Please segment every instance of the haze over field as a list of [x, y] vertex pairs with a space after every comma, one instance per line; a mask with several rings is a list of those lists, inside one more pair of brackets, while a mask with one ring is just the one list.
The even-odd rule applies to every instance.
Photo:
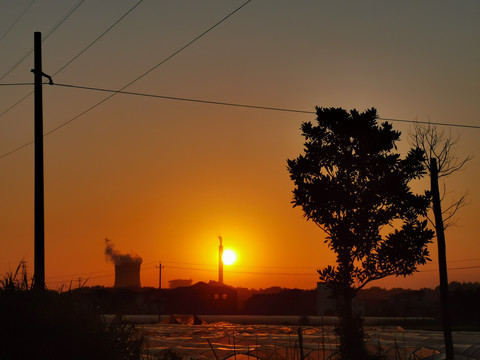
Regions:
[[[293, 184], [286, 169], [286, 159], [296, 157], [302, 150], [301, 122], [315, 120], [314, 114], [258, 110], [119, 94], [45, 137], [46, 281], [50, 289], [76, 278], [89, 278], [87, 285], [113, 285], [113, 264], [104, 260], [105, 238], [111, 239], [120, 253], [135, 253], [143, 258], [141, 281], [143, 286], [158, 286], [158, 261], [163, 261], [162, 282], [180, 278], [202, 281], [217, 279], [218, 236], [222, 235], [224, 248], [236, 251], [236, 263], [225, 267], [225, 284], [257, 288], [277, 285], [286, 287], [313, 288], [317, 279], [316, 269], [335, 262], [334, 254], [326, 247], [321, 229], [303, 218], [301, 210], [291, 206]], [[480, 3], [475, 0], [460, 1], [344, 2], [263, 0], [251, 2], [187, 48], [124, 90], [134, 92], [311, 111], [315, 106], [366, 109], [374, 106], [383, 118], [428, 121], [480, 127], [480, 67]], [[57, 83], [118, 90], [170, 56], [241, 5], [244, 1], [143, 1], [91, 47], [52, 78]], [[33, 46], [33, 31], [41, 31], [44, 36], [67, 14], [79, 5], [43, 43], [43, 71], [51, 76], [138, 3], [125, 0], [96, 2], [36, 0], [15, 25], [15, 21], [32, 1], [20, 0], [0, 5], [0, 77], [7, 73]], [[0, 272], [14, 269], [23, 258], [33, 271], [33, 148], [32, 144], [0, 159], [1, 184], [0, 189]], [[456, 226], [446, 231], [450, 281], [478, 281], [480, 277], [480, 244], [477, 224], [480, 211], [479, 172], [480, 128], [441, 127], [462, 137], [456, 152], [459, 157], [474, 155], [466, 169], [447, 179], [448, 199], [468, 191], [470, 204], [460, 211]], [[33, 96], [3, 113], [34, 88], [29, 86], [0, 86], [0, 156], [33, 140]], [[102, 92], [44, 85], [44, 130], [49, 133], [108, 96]], [[388, 278], [371, 285], [412, 288], [438, 286], [436, 243], [430, 246], [432, 262], [407, 279]], [[33, 55], [29, 56], [0, 81], [6, 83], [32, 82]], [[395, 121], [392, 125], [403, 133], [399, 151], [405, 152], [412, 123]], [[415, 185], [419, 192], [429, 186], [426, 180]]]

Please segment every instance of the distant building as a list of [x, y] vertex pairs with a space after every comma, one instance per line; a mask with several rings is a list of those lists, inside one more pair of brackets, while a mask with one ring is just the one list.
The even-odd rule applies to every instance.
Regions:
[[192, 279], [176, 279], [168, 281], [169, 283], [169, 287], [170, 289], [174, 289], [180, 287], [187, 287], [192, 285]]
[[230, 314], [235, 314], [237, 310], [237, 292], [228, 286], [220, 285], [212, 285], [200, 282], [188, 287], [180, 287], [170, 290], [167, 294], [167, 307], [166, 311], [171, 314], [193, 314], [197, 315], [206, 314], [219, 314], [223, 315]]

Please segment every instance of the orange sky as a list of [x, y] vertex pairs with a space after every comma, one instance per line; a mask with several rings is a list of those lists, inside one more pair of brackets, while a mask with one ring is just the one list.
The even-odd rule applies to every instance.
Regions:
[[[291, 208], [292, 186], [285, 162], [302, 152], [301, 122], [315, 120], [313, 115], [246, 109], [118, 95], [45, 138], [46, 281], [51, 289], [81, 277], [90, 285], [113, 285], [113, 266], [104, 260], [104, 238], [112, 239], [119, 251], [138, 253], [143, 259], [141, 279], [143, 286], [158, 286], [158, 261], [163, 263], [163, 287], [172, 279], [185, 278], [195, 282], [217, 279], [218, 235], [223, 237], [225, 247], [237, 251], [237, 264], [225, 268], [225, 283], [252, 288], [275, 286], [314, 288], [317, 278], [315, 269], [333, 263], [334, 256], [323, 243], [324, 235], [314, 224], [305, 221], [300, 210]], [[460, 124], [479, 125], [480, 2], [473, 0], [454, 3], [449, 1], [357, 2], [329, 2], [264, 0], [253, 1], [218, 27], [126, 90], [148, 93], [314, 111], [314, 106], [339, 106], [347, 109], [376, 107], [381, 117]], [[104, 37], [53, 78], [55, 82], [112, 89], [118, 89], [153, 67], [238, 7], [243, 1], [144, 1]], [[23, 258], [33, 270], [33, 145], [0, 159], [0, 272], [14, 269]], [[476, 224], [480, 206], [480, 195], [476, 185], [480, 170], [478, 129], [452, 128], [452, 133], [461, 135], [458, 156], [474, 155], [466, 170], [447, 179], [451, 197], [469, 191], [469, 205], [460, 212], [457, 225], [447, 231], [447, 250], [451, 281], [480, 281], [480, 243]], [[136, 1], [84, 2], [43, 44], [43, 72], [53, 74], [131, 8]], [[0, 42], [0, 78], [33, 46], [33, 31], [46, 34], [78, 1], [38, 0]], [[44, 86], [44, 125], [45, 133], [66, 122], [107, 96], [103, 93]], [[29, 98], [0, 117], [0, 156], [33, 139], [33, 97]], [[433, 262], [421, 268], [421, 272], [406, 279], [389, 278], [372, 284], [387, 287], [434, 287], [438, 282], [435, 243], [431, 247]], [[0, 37], [4, 34], [30, 1], [19, 0], [0, 7]], [[29, 92], [30, 86], [0, 87], [0, 114]], [[31, 54], [0, 83], [32, 82], [32, 58]], [[394, 122], [394, 128], [402, 131], [404, 140], [411, 128], [408, 123]], [[406, 150], [407, 144], [403, 141], [399, 149]]]

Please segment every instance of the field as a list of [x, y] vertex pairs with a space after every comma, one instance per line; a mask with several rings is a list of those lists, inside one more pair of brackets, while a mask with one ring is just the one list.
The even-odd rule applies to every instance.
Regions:
[[[286, 325], [253, 325], [254, 317], [247, 317], [243, 321], [251, 324], [239, 324], [223, 321], [211, 322], [200, 325], [176, 324], [164, 324], [160, 323], [139, 325], [145, 334], [149, 352], [161, 358], [206, 359], [218, 360], [229, 358], [243, 359], [252, 358], [283, 360], [294, 360], [303, 358], [315, 360], [334, 359], [338, 341], [334, 333], [334, 325], [305, 325], [301, 326], [288, 324], [297, 317], [284, 317]], [[384, 354], [386, 359], [443, 359], [443, 335], [440, 331], [406, 330], [397, 326], [378, 326], [366, 325], [368, 339], [367, 346], [371, 352]], [[454, 332], [455, 359], [480, 359], [480, 332]], [[274, 317], [271, 322], [281, 320], [281, 317]], [[220, 320], [213, 317], [204, 317], [209, 320]], [[241, 320], [237, 316], [235, 320]]]

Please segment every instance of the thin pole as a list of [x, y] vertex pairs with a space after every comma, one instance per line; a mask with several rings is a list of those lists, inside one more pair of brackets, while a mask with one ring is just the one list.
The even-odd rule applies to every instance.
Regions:
[[160, 261], [158, 266], [156, 266], [159, 270], [159, 284], [158, 289], [161, 289], [161, 285], [162, 271], [163, 265], [162, 267], [161, 261]]
[[220, 245], [219, 246], [219, 278], [218, 282], [221, 284], [223, 284], [223, 249], [222, 238], [223, 237], [219, 236]]
[[41, 42], [41, 32], [34, 32], [34, 67], [33, 71], [34, 75], [34, 167], [34, 255], [34, 288], [37, 290], [45, 290], [45, 262], [44, 239], [44, 182], [43, 139], [43, 105], [42, 82], [42, 65]]
[[441, 315], [444, 335], [446, 358], [448, 360], [453, 360], [454, 356], [450, 313], [449, 309], [448, 288], [447, 266], [446, 255], [446, 243], [445, 238], [440, 196], [438, 182], [438, 177], [437, 158], [431, 158], [430, 166], [431, 182], [431, 188], [433, 209], [435, 220], [435, 227], [437, 240], [440, 284]]

